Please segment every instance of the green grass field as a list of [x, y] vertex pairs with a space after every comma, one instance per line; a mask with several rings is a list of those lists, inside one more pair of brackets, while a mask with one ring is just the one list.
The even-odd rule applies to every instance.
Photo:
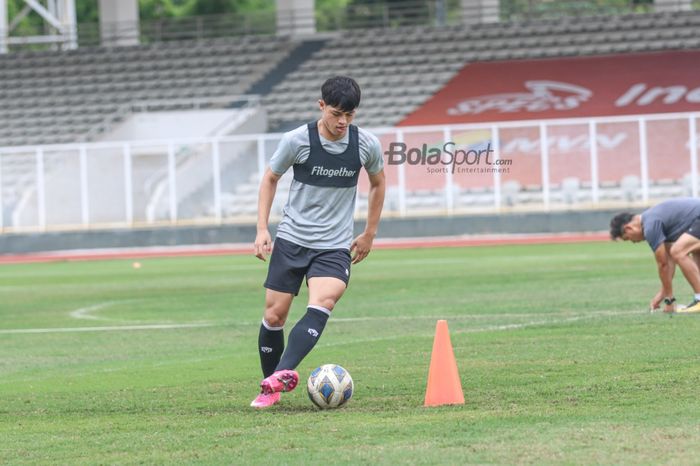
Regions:
[[[248, 408], [260, 380], [256, 342], [262, 307], [265, 264], [244, 256], [144, 260], [138, 270], [128, 260], [0, 266], [0, 464], [421, 464], [512, 463], [554, 464], [633, 463], [697, 464], [700, 453], [700, 344], [700, 316], [668, 316], [644, 312], [658, 286], [652, 254], [642, 245], [598, 243], [587, 244], [378, 251], [353, 269], [351, 287], [334, 312], [321, 341], [299, 368], [303, 379], [318, 364], [336, 362], [348, 368], [355, 380], [356, 394], [346, 407], [333, 411], [316, 411], [302, 387], [283, 396], [281, 404], [262, 413]], [[467, 404], [426, 409], [422, 405], [436, 320], [448, 320]], [[293, 305], [287, 332], [306, 309], [304, 291]], [[675, 291], [681, 302], [690, 301], [691, 292], [678, 272]]]

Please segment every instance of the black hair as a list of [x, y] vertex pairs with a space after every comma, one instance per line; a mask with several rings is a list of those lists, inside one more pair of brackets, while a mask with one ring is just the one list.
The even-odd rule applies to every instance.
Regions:
[[615, 240], [622, 237], [624, 226], [631, 222], [635, 214], [628, 212], [620, 213], [613, 217], [610, 223], [610, 236], [612, 240]]
[[361, 97], [361, 91], [359, 86], [355, 80], [349, 77], [343, 76], [336, 76], [325, 81], [321, 88], [322, 99], [326, 105], [337, 108], [345, 112], [350, 112], [359, 106]]

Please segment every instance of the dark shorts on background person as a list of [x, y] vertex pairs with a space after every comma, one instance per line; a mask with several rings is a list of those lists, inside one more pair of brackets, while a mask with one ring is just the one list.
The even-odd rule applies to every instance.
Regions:
[[298, 295], [298, 294], [305, 275], [307, 279], [315, 277], [331, 277], [340, 279], [347, 285], [350, 279], [351, 257], [350, 252], [346, 249], [317, 250], [304, 247], [281, 238], [276, 238], [270, 260], [267, 277], [263, 287], [276, 291]]
[[688, 230], [687, 233], [691, 235], [696, 238], [700, 239], [700, 218], [697, 218], [691, 225]]

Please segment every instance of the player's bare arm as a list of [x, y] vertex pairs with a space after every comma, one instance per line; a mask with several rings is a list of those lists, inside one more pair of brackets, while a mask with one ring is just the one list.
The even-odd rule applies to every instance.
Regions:
[[368, 199], [368, 216], [366, 226], [364, 232], [354, 239], [349, 250], [353, 253], [352, 264], [356, 264], [362, 261], [369, 253], [372, 247], [373, 241], [376, 235], [385, 196], [385, 175], [383, 169], [374, 175], [369, 174], [370, 187]]
[[258, 201], [258, 208], [257, 231], [254, 246], [254, 252], [256, 257], [264, 261], [271, 251], [272, 241], [268, 226], [269, 218], [272, 204], [276, 191], [278, 182], [281, 176], [274, 173], [268, 168], [264, 174], [260, 185]]

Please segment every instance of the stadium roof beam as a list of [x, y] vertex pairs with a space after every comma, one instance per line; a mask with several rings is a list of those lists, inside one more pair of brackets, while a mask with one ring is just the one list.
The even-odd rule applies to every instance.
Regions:
[[7, 53], [7, 38], [9, 34], [8, 13], [7, 5], [6, 0], [0, 0], [0, 53]]
[[100, 34], [102, 46], [127, 46], [139, 44], [140, 29], [139, 12], [137, 0], [99, 0]]
[[684, 11], [692, 10], [692, 0], [654, 0], [654, 10], [657, 12]]
[[462, 22], [469, 25], [469, 24], [492, 23], [499, 22], [500, 16], [500, 9], [499, 0], [461, 0], [462, 18]]
[[[23, 0], [25, 7], [8, 23], [9, 18], [7, 0], [0, 0], [0, 53], [7, 53], [9, 45], [18, 44], [55, 43], [66, 49], [72, 49], [77, 48], [77, 28], [75, 4], [75, 0], [45, 0], [46, 5], [38, 0]], [[33, 11], [41, 16], [49, 26], [46, 34], [31, 36], [11, 36], [12, 32], [18, 26], [22, 19]]]
[[315, 6], [315, 0], [276, 0], [277, 22], [277, 34], [281, 36], [291, 36], [308, 35], [316, 33]]

